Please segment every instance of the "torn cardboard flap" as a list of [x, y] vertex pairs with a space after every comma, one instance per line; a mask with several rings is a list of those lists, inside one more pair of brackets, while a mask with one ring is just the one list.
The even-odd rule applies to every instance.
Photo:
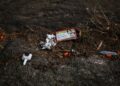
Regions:
[[73, 29], [67, 29], [59, 31], [56, 32], [56, 39], [58, 42], [61, 41], [68, 40], [77, 39], [77, 35], [76, 30], [72, 28]]

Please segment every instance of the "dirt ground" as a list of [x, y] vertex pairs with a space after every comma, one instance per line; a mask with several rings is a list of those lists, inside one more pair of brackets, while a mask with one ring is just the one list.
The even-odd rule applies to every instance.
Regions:
[[[103, 0], [105, 1], [97, 0], [39, 0], [19, 0], [21, 1], [15, 0], [5, 0], [0, 2], [0, 17], [1, 15], [0, 22], [0, 86], [119, 86], [120, 82], [119, 83], [120, 77], [120, 62], [119, 58], [117, 59], [113, 59], [103, 58], [103, 56], [97, 54], [97, 48], [101, 41], [103, 41], [102, 47], [98, 50], [103, 50], [116, 51], [120, 49], [120, 11], [119, 0], [113, 1], [115, 0]], [[46, 34], [54, 32], [58, 30], [64, 29], [65, 28], [77, 28], [80, 30], [81, 34], [77, 40], [73, 40], [60, 42], [51, 50], [42, 50], [40, 47], [40, 42], [45, 40]], [[25, 52], [32, 52], [33, 56], [32, 60], [28, 62], [24, 67], [22, 64], [21, 56]], [[74, 48], [79, 54], [74, 53], [69, 57], [63, 57], [63, 50], [69, 50]]]

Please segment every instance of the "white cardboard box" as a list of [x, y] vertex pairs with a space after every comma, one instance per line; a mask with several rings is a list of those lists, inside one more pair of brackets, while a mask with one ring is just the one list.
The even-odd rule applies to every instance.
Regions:
[[66, 29], [59, 31], [56, 32], [56, 39], [57, 41], [61, 41], [68, 40], [77, 39], [77, 37], [76, 30], [73, 28], [69, 28], [71, 29]]

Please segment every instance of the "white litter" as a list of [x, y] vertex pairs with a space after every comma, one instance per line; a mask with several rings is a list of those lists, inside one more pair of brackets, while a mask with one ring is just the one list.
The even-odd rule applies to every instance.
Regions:
[[40, 44], [43, 50], [44, 49], [49, 49], [49, 51], [52, 47], [56, 46], [57, 42], [59, 42], [69, 40], [77, 39], [77, 34], [75, 29], [73, 28], [69, 28], [71, 29], [66, 29], [55, 32], [55, 36], [54, 34], [47, 34], [46, 41], [45, 42], [41, 41]]
[[29, 52], [26, 56], [25, 52], [22, 57], [22, 60], [24, 60], [23, 63], [23, 65], [26, 65], [27, 61], [31, 60], [32, 56], [31, 52], [30, 54]]
[[50, 49], [55, 46], [56, 46], [57, 43], [55, 41], [55, 37], [57, 37], [53, 34], [47, 34], [46, 42], [45, 43], [43, 42], [40, 43], [42, 47], [42, 49]]
[[59, 31], [56, 32], [56, 40], [60, 42], [61, 41], [69, 40], [76, 39], [77, 39], [77, 34], [75, 29], [73, 28], [69, 29], [66, 29]]

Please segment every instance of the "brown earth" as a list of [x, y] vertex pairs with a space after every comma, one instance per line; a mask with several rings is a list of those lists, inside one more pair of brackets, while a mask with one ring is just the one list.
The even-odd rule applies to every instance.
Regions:
[[[106, 50], [115, 51], [120, 49], [120, 11], [119, 0], [113, 1], [115, 0], [103, 0], [105, 1], [97, 0], [90, 0], [92, 1], [86, 0], [33, 0], [35, 1], [29, 0], [5, 0], [0, 2], [0, 29], [1, 33], [4, 33], [3, 39], [0, 42], [0, 85], [3, 86], [119, 86], [120, 82], [119, 83], [120, 77], [120, 59], [114, 60], [108, 59], [96, 54], [97, 50], [96, 49], [101, 41], [103, 41], [103, 44], [100, 50]], [[82, 34], [77, 40], [60, 42], [50, 51], [46, 50], [41, 50], [39, 45], [40, 41], [44, 41], [47, 33], [52, 33], [58, 30], [65, 28], [71, 28], [71, 27], [75, 28], [79, 28]], [[32, 60], [28, 62], [26, 66], [22, 65], [21, 57], [24, 52], [32, 52], [33, 56]], [[72, 48], [76, 50], [80, 53], [78, 54], [74, 54], [67, 58], [63, 58], [63, 52], [61, 51], [68, 50]]]

